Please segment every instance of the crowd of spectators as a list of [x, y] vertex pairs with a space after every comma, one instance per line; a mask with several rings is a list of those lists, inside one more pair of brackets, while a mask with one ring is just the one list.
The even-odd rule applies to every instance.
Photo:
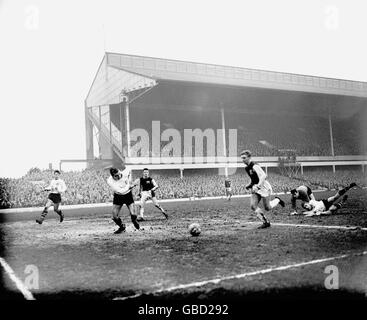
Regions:
[[[238, 112], [225, 112], [225, 123], [226, 129], [237, 129], [237, 150], [250, 149], [258, 156], [278, 156], [281, 149], [294, 149], [298, 156], [331, 156], [332, 152], [330, 136], [330, 124], [327, 116], [316, 114], [307, 114], [281, 113], [271, 112], [267, 114], [262, 114]], [[149, 111], [145, 110], [140, 115], [139, 110], [132, 111], [131, 124], [132, 128], [145, 128], [149, 131], [152, 125], [152, 120], [159, 119], [161, 134], [165, 129], [173, 128], [179, 131], [183, 140], [184, 134], [184, 129], [199, 129], [204, 130], [208, 128], [215, 130], [222, 128], [221, 117], [219, 110], [167, 110], [159, 109]], [[334, 155], [357, 155], [366, 154], [367, 148], [363, 135], [363, 130], [354, 118], [343, 119], [333, 118], [332, 125]], [[151, 149], [140, 156], [154, 156]], [[161, 141], [161, 150], [168, 142]], [[206, 156], [206, 146], [204, 141], [203, 155]], [[182, 146], [181, 154], [185, 153], [182, 139]], [[227, 141], [227, 148], [231, 141]]]
[[[211, 197], [212, 196], [224, 196], [224, 174], [216, 169], [192, 169], [184, 171], [182, 179], [179, 170], [169, 170], [151, 171], [151, 176], [155, 178], [160, 187], [157, 193], [160, 199]], [[0, 208], [35, 207], [44, 206], [48, 193], [43, 188], [52, 180], [52, 172], [48, 170], [32, 170], [22, 178], [16, 179], [0, 179]], [[366, 186], [366, 175], [359, 170], [337, 170], [335, 174], [324, 169], [316, 170], [307, 170], [303, 175], [298, 174], [292, 177], [281, 175], [274, 169], [268, 173], [268, 179], [272, 185], [274, 192], [288, 192], [292, 189], [302, 184], [308, 185], [313, 189], [336, 189], [354, 182], [362, 186]], [[63, 197], [63, 204], [107, 203], [112, 201], [112, 195], [106, 181], [109, 174], [107, 170], [94, 170], [89, 169], [80, 171], [63, 172], [61, 177], [65, 182], [68, 188]], [[240, 168], [233, 172], [229, 172], [232, 183], [233, 195], [247, 194], [245, 187], [249, 181], [244, 169]], [[139, 178], [141, 171], [133, 171], [133, 179]], [[134, 196], [137, 197], [138, 188], [134, 188]]]

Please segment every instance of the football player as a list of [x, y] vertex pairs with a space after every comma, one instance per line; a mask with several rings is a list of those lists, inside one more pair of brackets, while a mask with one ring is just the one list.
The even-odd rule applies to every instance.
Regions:
[[61, 198], [61, 194], [65, 192], [67, 188], [65, 182], [61, 179], [60, 178], [60, 172], [59, 170], [55, 170], [53, 174], [54, 175], [54, 179], [52, 179], [49, 185], [43, 190], [47, 191], [51, 191], [50, 192], [48, 196], [48, 199], [42, 212], [40, 218], [36, 219], [36, 223], [42, 224], [48, 212], [49, 207], [53, 206], [54, 207], [54, 211], [58, 214], [60, 218], [60, 222], [63, 222], [64, 218], [64, 216], [61, 210], [60, 211]]
[[[309, 211], [302, 213], [307, 217], [323, 215], [329, 215], [333, 214], [344, 205], [348, 198], [348, 197], [345, 193], [352, 188], [356, 186], [356, 183], [351, 183], [350, 185], [340, 190], [333, 196], [327, 199], [323, 199], [319, 201], [315, 200], [311, 200], [302, 204], [303, 208]], [[341, 196], [343, 196], [342, 201], [337, 202]]]
[[111, 189], [114, 193], [113, 198], [112, 220], [116, 223], [119, 228], [113, 233], [117, 234], [121, 233], [125, 231], [126, 227], [119, 216], [119, 214], [124, 204], [126, 205], [129, 211], [132, 223], [136, 229], [140, 229], [139, 223], [137, 221], [137, 216], [134, 211], [134, 202], [132, 194], [132, 190], [134, 186], [131, 183], [131, 170], [123, 164], [121, 171], [114, 167], [110, 168], [110, 176], [107, 180], [107, 183]]
[[232, 196], [232, 193], [231, 182], [229, 178], [226, 178], [225, 181], [225, 188], [227, 200], [230, 201]]
[[302, 185], [294, 189], [293, 189], [289, 192], [291, 192], [291, 203], [293, 211], [292, 213], [291, 211], [291, 215], [295, 215], [299, 213], [297, 213], [296, 200], [300, 200], [304, 202], [308, 202], [312, 200], [316, 200], [313, 194], [311, 189], [307, 186]]
[[276, 207], [278, 204], [284, 207], [284, 202], [278, 197], [270, 201], [270, 197], [272, 193], [272, 188], [270, 184], [266, 179], [266, 174], [260, 166], [256, 162], [252, 161], [251, 156], [251, 152], [248, 150], [243, 150], [240, 155], [243, 162], [246, 166], [245, 169], [251, 180], [251, 182], [246, 187], [247, 190], [251, 190], [251, 210], [255, 213], [257, 217], [262, 223], [259, 229], [267, 228], [271, 226], [270, 222], [265, 216], [262, 209], [259, 207], [259, 203], [262, 199], [266, 212]]
[[155, 207], [159, 209], [166, 219], [168, 219], [168, 215], [162, 207], [158, 202], [156, 197], [155, 192], [159, 187], [156, 182], [153, 178], [149, 176], [149, 169], [144, 167], [142, 177], [136, 180], [135, 179], [134, 185], [139, 185], [140, 205], [140, 213], [138, 217], [138, 221], [144, 221], [144, 212], [146, 200], [147, 201], [151, 199]]

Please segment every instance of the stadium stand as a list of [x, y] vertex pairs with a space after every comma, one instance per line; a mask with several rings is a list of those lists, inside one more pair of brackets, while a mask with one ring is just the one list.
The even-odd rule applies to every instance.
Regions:
[[[330, 137], [329, 121], [327, 117], [315, 115], [302, 115], [282, 113], [274, 113], [260, 114], [230, 111], [225, 113], [226, 129], [237, 129], [237, 150], [250, 149], [258, 156], [278, 156], [278, 149], [294, 149], [298, 156], [332, 156]], [[177, 129], [184, 138], [183, 129], [188, 128], [198, 128], [203, 130], [209, 128], [216, 130], [221, 128], [220, 113], [216, 110], [202, 110], [198, 109], [192, 110], [174, 110], [160, 109], [144, 110], [138, 108], [132, 111], [132, 128], [145, 128], [149, 131], [152, 125], [151, 120], [160, 120], [161, 132], [169, 128]], [[367, 148], [363, 138], [356, 119], [352, 118], [333, 120], [333, 139], [335, 155], [359, 155], [366, 154]], [[204, 156], [206, 149], [204, 140]], [[167, 143], [162, 142], [162, 147]]]

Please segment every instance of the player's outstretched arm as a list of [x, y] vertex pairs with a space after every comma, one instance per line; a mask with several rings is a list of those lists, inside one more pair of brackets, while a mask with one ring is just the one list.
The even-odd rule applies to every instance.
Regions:
[[52, 187], [51, 183], [48, 184], [48, 185], [44, 187], [44, 191], [51, 191]]
[[152, 187], [151, 191], [154, 191], [158, 189], [159, 187], [155, 181], [156, 180], [152, 179], [153, 189]]

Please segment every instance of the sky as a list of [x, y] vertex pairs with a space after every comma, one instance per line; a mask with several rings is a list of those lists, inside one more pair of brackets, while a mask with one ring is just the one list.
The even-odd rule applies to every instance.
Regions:
[[85, 159], [85, 136], [84, 101], [105, 51], [251, 68], [361, 81], [367, 81], [367, 46], [365, 38], [367, 27], [365, 16], [367, 1], [308, 0], [246, 1], [227, 0], [223, 1], [192, 0], [178, 1], [171, 0], [109, 1], [32, 0], [0, 0], [0, 132], [1, 140], [0, 177], [18, 177], [24, 175], [31, 167], [48, 168], [50, 162], [56, 168], [61, 159]]

